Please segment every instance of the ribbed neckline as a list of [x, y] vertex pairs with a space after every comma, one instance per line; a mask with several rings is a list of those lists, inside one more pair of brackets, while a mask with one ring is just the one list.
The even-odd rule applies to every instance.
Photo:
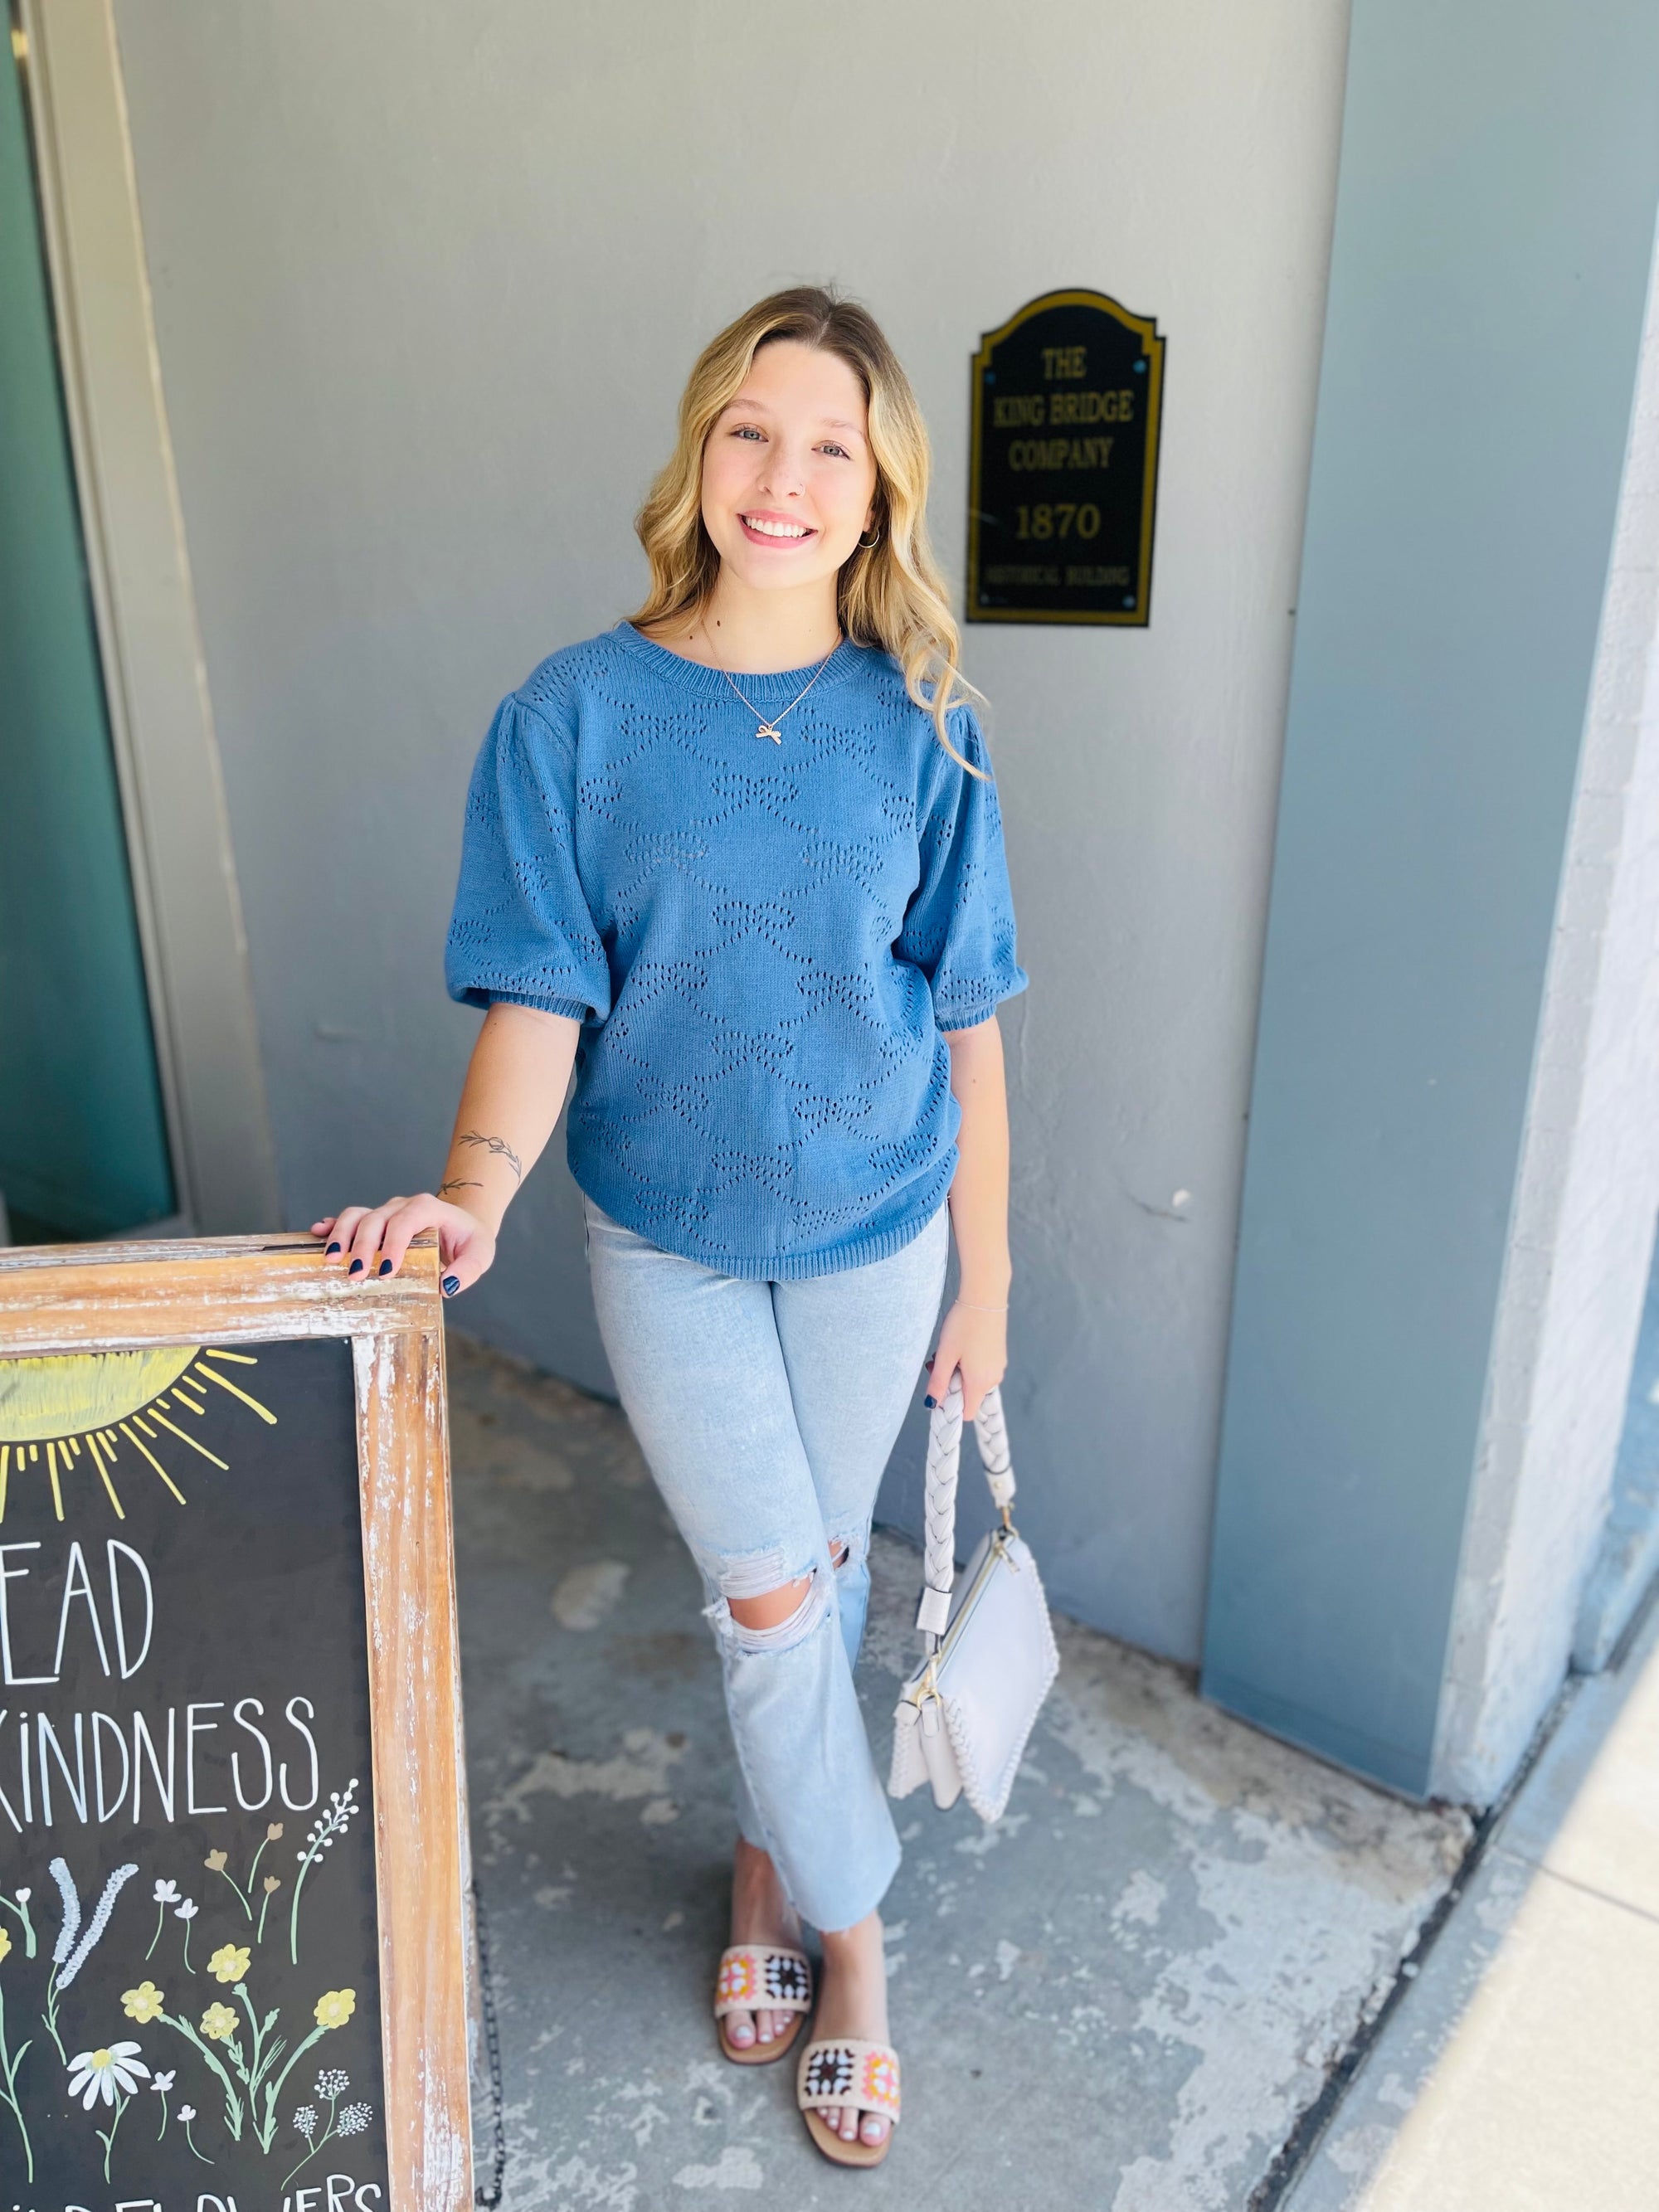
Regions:
[[[662, 680], [691, 696], [738, 702], [725, 675], [719, 670], [683, 657], [641, 635], [629, 621], [618, 622], [612, 634], [629, 650], [647, 660]], [[763, 673], [732, 671], [732, 678], [750, 698], [769, 706], [789, 702], [806, 684], [819, 664], [811, 663], [797, 669]], [[815, 698], [842, 684], [860, 666], [865, 648], [845, 638], [815, 681], [811, 696]]]

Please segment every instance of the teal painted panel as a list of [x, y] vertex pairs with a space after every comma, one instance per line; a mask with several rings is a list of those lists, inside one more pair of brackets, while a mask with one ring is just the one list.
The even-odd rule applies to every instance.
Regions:
[[1659, 191], [1659, 9], [1642, 0], [1357, 0], [1269, 927], [1222, 1437], [1204, 1669], [1206, 1692], [1263, 1725], [1409, 1792], [1425, 1788], [1542, 988], [1626, 436]]
[[175, 1209], [160, 1091], [38, 228], [31, 160], [17, 72], [0, 67], [0, 1186], [20, 1236], [105, 1234], [166, 1217]]

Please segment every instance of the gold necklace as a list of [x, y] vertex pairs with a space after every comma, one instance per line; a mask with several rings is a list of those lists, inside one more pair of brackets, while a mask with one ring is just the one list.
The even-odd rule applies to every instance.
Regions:
[[[757, 719], [757, 738], [768, 738], [781, 745], [782, 734], [778, 726], [799, 705], [822, 675], [844, 641], [844, 637], [838, 635], [836, 645], [818, 665], [794, 700], [775, 716], [769, 720], [744, 694], [732, 678], [715, 658], [714, 665], [744, 706]], [[712, 640], [705, 630], [705, 640], [712, 656], [714, 652]]]

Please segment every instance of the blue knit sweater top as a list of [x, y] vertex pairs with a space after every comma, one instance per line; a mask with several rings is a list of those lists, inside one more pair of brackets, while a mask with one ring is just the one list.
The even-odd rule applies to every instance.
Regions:
[[[888, 654], [843, 642], [774, 742], [757, 737], [758, 720], [788, 706], [812, 670], [738, 677], [750, 714], [721, 673], [670, 653], [625, 624], [551, 656], [499, 707], [473, 771], [446, 966], [451, 995], [476, 1006], [510, 1000], [582, 1022], [566, 1143], [574, 1179], [603, 1212], [660, 1246], [733, 1277], [776, 1280], [827, 1274], [893, 1254], [921, 1230], [944, 1200], [955, 1169], [958, 1116], [942, 1033], [983, 1023], [1000, 1000], [1022, 988], [995, 789], [951, 760]], [[981, 732], [966, 707], [951, 714], [952, 742], [977, 768], [988, 766]]]

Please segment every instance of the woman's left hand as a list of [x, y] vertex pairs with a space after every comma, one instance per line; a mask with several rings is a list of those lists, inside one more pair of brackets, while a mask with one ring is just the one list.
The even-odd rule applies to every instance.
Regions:
[[952, 1373], [961, 1372], [964, 1419], [972, 1419], [987, 1392], [1001, 1382], [1006, 1368], [1006, 1313], [988, 1311], [958, 1301], [949, 1309], [940, 1329], [936, 1354], [929, 1373], [928, 1395], [931, 1401], [943, 1403]]

